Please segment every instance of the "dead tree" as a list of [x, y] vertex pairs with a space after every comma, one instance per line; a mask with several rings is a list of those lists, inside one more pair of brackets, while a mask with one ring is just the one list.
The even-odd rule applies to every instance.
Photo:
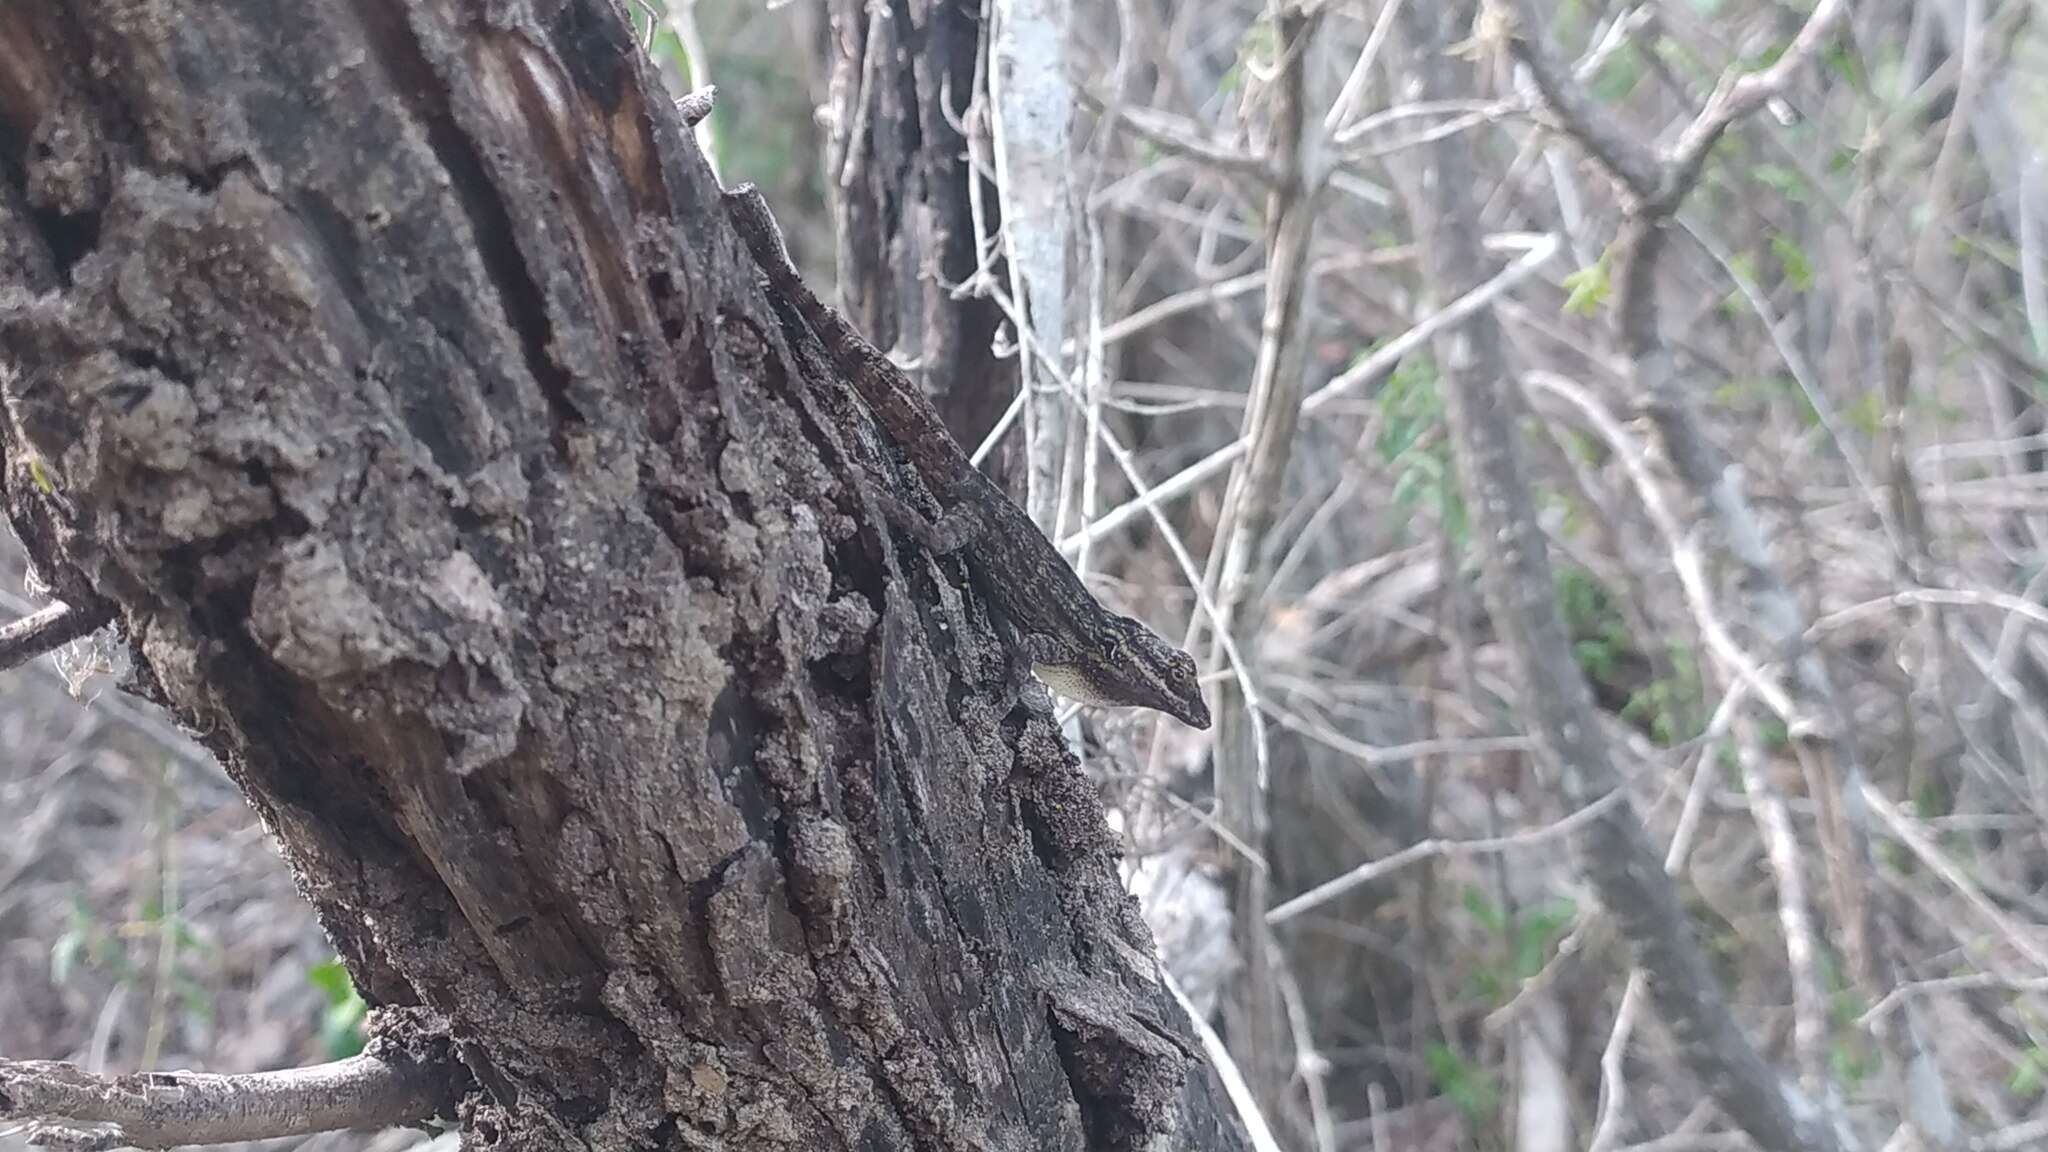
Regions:
[[894, 544], [858, 477], [884, 447], [845, 383], [794, 355], [719, 204], [719, 190], [636, 48], [627, 15], [606, 0], [489, 4], [396, 0], [278, 7], [258, 0], [18, 0], [0, 25], [0, 370], [6, 507], [53, 599], [113, 618], [136, 668], [131, 689], [163, 704], [218, 754], [267, 825], [391, 1041], [439, 1069], [473, 1148], [1217, 1149], [1241, 1145], [1119, 879], [1099, 801], [1047, 719], [1005, 706], [1002, 644], [956, 563]]
[[[994, 353], [1003, 310], [986, 292], [962, 290], [990, 274], [996, 257], [984, 252], [977, 229], [992, 233], [1000, 224], [996, 193], [984, 183], [991, 174], [984, 108], [987, 30], [981, 0], [827, 0], [804, 14], [828, 26], [815, 40], [829, 108], [822, 133], [841, 301], [874, 342], [917, 364], [917, 374], [957, 437], [971, 449], [987, 436], [1016, 392], [1017, 364]], [[1000, 472], [1013, 448], [999, 445], [992, 459]]]

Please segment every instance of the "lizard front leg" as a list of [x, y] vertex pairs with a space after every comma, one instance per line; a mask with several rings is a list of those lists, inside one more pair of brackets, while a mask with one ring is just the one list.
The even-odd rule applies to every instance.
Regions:
[[993, 610], [990, 614], [1004, 658], [1004, 678], [1001, 701], [1005, 712], [1021, 703], [1031, 713], [1051, 717], [1055, 712], [1051, 699], [1033, 691], [1033, 669], [1042, 639], [1026, 635], [1002, 612]]
[[[917, 540], [922, 547], [936, 555], [948, 555], [967, 547], [988, 528], [988, 520], [977, 506], [964, 503], [933, 521], [901, 499], [878, 477], [869, 492], [886, 522]], [[970, 578], [983, 596], [1005, 665], [999, 702], [1004, 713], [1021, 701], [1040, 712], [1048, 709], [1035, 707], [1029, 697], [1035, 647], [999, 607], [983, 581], [975, 578], [972, 561], [968, 562]]]
[[879, 509], [890, 524], [912, 536], [922, 546], [937, 555], [947, 555], [959, 551], [981, 536], [988, 522], [981, 509], [971, 503], [961, 503], [935, 520], [927, 517], [898, 497], [884, 485], [878, 484], [873, 488], [872, 494]]

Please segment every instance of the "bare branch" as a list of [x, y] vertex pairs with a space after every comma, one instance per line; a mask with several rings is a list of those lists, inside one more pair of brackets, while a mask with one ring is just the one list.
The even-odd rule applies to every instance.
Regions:
[[1637, 491], [1644, 511], [1661, 536], [1706, 646], [1735, 678], [1743, 682], [1793, 729], [1803, 729], [1814, 724], [1784, 688], [1734, 638], [1715, 602], [1697, 532], [1688, 531], [1668, 504], [1648, 462], [1646, 450], [1631, 437], [1619, 421], [1587, 391], [1560, 374], [1538, 370], [1526, 374], [1529, 387], [1568, 402], [1616, 454]]
[[1827, 1012], [1826, 994], [1817, 969], [1818, 948], [1807, 896], [1807, 887], [1799, 843], [1784, 796], [1773, 781], [1754, 724], [1745, 724], [1737, 745], [1743, 783], [1776, 885], [1780, 927], [1784, 938], [1793, 1009], [1793, 1050], [1800, 1070], [1802, 1087], [1810, 1093], [1824, 1092], [1828, 1070], [1826, 1062]]
[[[1073, 233], [1070, 145], [1075, 85], [1069, 80], [1064, 31], [1073, 20], [1066, 0], [995, 0], [987, 51], [998, 65], [987, 70], [988, 112], [1000, 218], [999, 226], [1011, 295], [1041, 345], [1057, 353], [1062, 347], [1071, 290], [1066, 259]], [[1042, 529], [1054, 534], [1065, 504], [1062, 465], [1067, 459], [1075, 431], [1059, 390], [1043, 387], [1032, 356], [1018, 358], [1018, 391], [1025, 399], [1025, 509]]]
[[93, 1075], [69, 1063], [49, 1061], [0, 1061], [0, 1119], [36, 1120], [29, 1130], [32, 1142], [76, 1149], [142, 1148], [162, 1149], [185, 1145], [232, 1143], [350, 1129], [414, 1125], [447, 1111], [454, 1095], [455, 1069], [363, 1054], [325, 1065], [231, 1076], [196, 1072], [141, 1073], [111, 1078]]
[[91, 633], [111, 622], [114, 616], [114, 607], [108, 603], [79, 607], [57, 601], [28, 616], [0, 628], [0, 671], [11, 669]]
[[[1444, 331], [1453, 328], [1538, 271], [1559, 253], [1562, 246], [1558, 237], [1546, 234], [1535, 239], [1526, 255], [1377, 348], [1359, 362], [1312, 393], [1302, 403], [1302, 415], [1307, 416], [1392, 372], [1406, 357]], [[1086, 528], [1063, 539], [1059, 546], [1069, 555], [1116, 532], [1161, 503], [1187, 494], [1203, 481], [1226, 468], [1248, 450], [1248, 441], [1239, 438], [1151, 488], [1148, 493], [1110, 511]]]
[[1625, 799], [1627, 792], [1618, 788], [1551, 824], [1513, 834], [1481, 839], [1457, 840], [1433, 838], [1416, 842], [1392, 854], [1367, 863], [1291, 899], [1266, 914], [1268, 925], [1277, 925], [1309, 911], [1352, 890], [1425, 859], [1501, 852], [1542, 844], [1569, 835]]
[[[1557, 601], [1555, 578], [1535, 507], [1516, 422], [1521, 409], [1511, 385], [1497, 317], [1483, 311], [1436, 343], [1443, 401], [1472, 536], [1480, 555], [1486, 606], [1512, 663], [1528, 730], [1540, 750], [1537, 763], [1551, 785], [1572, 805], [1584, 807], [1617, 786], [1619, 776]], [[1723, 1109], [1762, 1148], [1783, 1152], [1840, 1148], [1832, 1130], [1804, 1105], [1742, 1032], [1670, 878], [1660, 870], [1641, 823], [1628, 808], [1615, 806], [1573, 835], [1574, 857], [1629, 943], [1649, 1002], [1669, 1027], [1688, 1066]], [[1450, 137], [1431, 146], [1426, 161], [1395, 167], [1425, 259], [1425, 274], [1442, 295], [1481, 279], [1473, 151], [1461, 137]], [[1404, 7], [1401, 24], [1414, 99], [1444, 99], [1453, 89], [1442, 47], [1452, 14], [1442, 7], [1426, 16]]]
[[[1233, 477], [1205, 577], [1222, 614], [1213, 621], [1219, 644], [1226, 637], [1242, 648], [1263, 620], [1264, 570], [1258, 562], [1296, 441], [1296, 428], [1305, 389], [1306, 325], [1314, 282], [1308, 273], [1317, 215], [1319, 183], [1307, 170], [1322, 133], [1306, 110], [1306, 71], [1322, 12], [1275, 0], [1267, 7], [1281, 50], [1271, 92], [1270, 152], [1259, 163], [1266, 175], [1264, 244], [1268, 271], [1260, 344], [1242, 427], [1249, 450]], [[1267, 933], [1268, 877], [1263, 869], [1238, 865], [1229, 869], [1238, 951], [1244, 966], [1227, 1009], [1236, 1055], [1254, 1095], [1265, 1101], [1279, 1100], [1289, 1081], [1282, 973]], [[1219, 820], [1237, 839], [1258, 849], [1269, 829], [1264, 721], [1255, 702], [1236, 693], [1233, 681], [1223, 683], [1217, 699], [1216, 776]], [[1307, 1037], [1295, 1034], [1296, 1073]], [[1133, 125], [1142, 123], [1142, 112], [1126, 113]], [[1329, 1133], [1326, 1116], [1316, 1130]]]
[[[1153, 108], [1124, 106], [1119, 108], [1120, 121], [1147, 141], [1168, 152], [1183, 155], [1232, 175], [1255, 177], [1263, 182], [1272, 179], [1272, 171], [1267, 159], [1237, 150], [1210, 138], [1201, 127], [1181, 117]], [[1076, 92], [1082, 104], [1099, 115], [1108, 105], [1104, 99], [1084, 86], [1077, 86]]]
[[1568, 75], [1539, 41], [1544, 23], [1525, 0], [1517, 0], [1512, 29], [1507, 33], [1511, 52], [1526, 66], [1543, 98], [1567, 130], [1631, 196], [1633, 213], [1651, 217], [1665, 217], [1693, 190], [1710, 150], [1730, 126], [1782, 92], [1819, 51], [1847, 10], [1846, 0], [1822, 0], [1785, 52], [1769, 68], [1757, 73], [1726, 72], [1701, 111], [1664, 155], [1659, 155], [1626, 130], [1593, 101], [1574, 77]]
[[[1561, 95], [1553, 103], [1567, 127], [1623, 187], [1626, 215], [1614, 244], [1614, 329], [1629, 363], [1629, 377], [1688, 501], [1704, 511], [1721, 546], [1743, 570], [1741, 615], [1754, 624], [1782, 671], [1782, 689], [1762, 694], [1786, 718], [1809, 790], [1821, 808], [1820, 831], [1845, 948], [1866, 991], [1881, 998], [1898, 982], [1889, 911], [1871, 890], [1869, 839], [1859, 795], [1866, 787], [1856, 742], [1848, 736], [1843, 709], [1827, 668], [1806, 643], [1804, 611], [1772, 552], [1767, 532], [1745, 489], [1743, 471], [1705, 432], [1696, 395], [1677, 370], [1675, 356], [1660, 330], [1656, 272], [1672, 218], [1698, 181], [1708, 154], [1731, 125], [1782, 92], [1828, 41], [1848, 7], [1840, 0], [1822, 0], [1784, 53], [1762, 73], [1724, 75], [1700, 113], [1660, 159], [1656, 182], [1648, 185], [1611, 138], [1616, 129], [1573, 103], [1575, 93], [1552, 72], [1547, 84]], [[1953, 1136], [1954, 1118], [1938, 1073], [1931, 1073], [1917, 1025], [1910, 1025], [1893, 1037], [1894, 1050], [1926, 1090], [1914, 1092], [1913, 1122], [1932, 1140], [1944, 1144]], [[1525, 40], [1515, 48], [1536, 72], [1542, 56]], [[1808, 1057], [1815, 1040], [1809, 1012], [1800, 1041]], [[1805, 1068], [1809, 1082], [1820, 1073], [1809, 1058]], [[1852, 468], [1866, 494], [1872, 485]]]
[[1515, 9], [1507, 35], [1510, 51], [1523, 63], [1551, 111], [1564, 125], [1567, 132], [1592, 154], [1596, 161], [1639, 200], [1650, 200], [1661, 183], [1662, 171], [1656, 154], [1619, 125], [1552, 56], [1540, 40], [1546, 22], [1531, 9], [1529, 0], [1511, 0]]
[[1205, 1053], [1218, 1073], [1218, 1078], [1245, 1128], [1248, 1141], [1255, 1152], [1281, 1152], [1281, 1148], [1243, 1076], [1226, 1045], [1169, 972], [1161, 970], [1161, 978], [1184, 1012], [1202, 1042]]
[[2017, 922], [1986, 895], [1961, 866], [1949, 857], [1926, 830], [1899, 809], [1875, 786], [1865, 782], [1861, 790], [1861, 799], [1900, 842], [1971, 907], [2020, 955], [2036, 968], [2034, 975], [2048, 974], [2048, 942], [2038, 939], [2035, 927]]
[[1668, 154], [1659, 187], [1648, 209], [1660, 215], [1673, 211], [1695, 186], [1709, 151], [1729, 127], [1783, 92], [1819, 51], [1848, 9], [1845, 0], [1821, 0], [1789, 47], [1765, 71], [1745, 74], [1725, 73], [1699, 115], [1687, 128]]

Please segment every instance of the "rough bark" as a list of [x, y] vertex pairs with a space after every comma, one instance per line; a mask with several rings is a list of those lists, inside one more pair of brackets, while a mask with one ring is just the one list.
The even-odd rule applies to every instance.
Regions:
[[0, 31], [0, 354], [7, 510], [56, 594], [114, 602], [146, 692], [207, 740], [263, 817], [366, 998], [440, 1013], [479, 1087], [461, 1106], [472, 1147], [1238, 1148], [1120, 882], [1097, 798], [1046, 721], [997, 707], [1004, 661], [955, 564], [896, 550], [854, 477], [881, 446], [842, 382], [803, 374], [717, 204], [717, 188], [610, 4], [364, 0], [278, 10], [268, 2], [36, 2], [14, 3]]
[[[920, 378], [956, 437], [971, 450], [987, 435], [1016, 392], [1016, 362], [996, 359], [992, 345], [1003, 312], [990, 296], [957, 293], [979, 270], [971, 184], [989, 174], [970, 165], [964, 127], [979, 123], [985, 34], [981, 0], [823, 0], [831, 29], [825, 66], [831, 78], [827, 178], [838, 240], [836, 258], [841, 304], [875, 344], [918, 364]], [[999, 222], [995, 191], [983, 189], [984, 225], [992, 235]], [[994, 461], [998, 474], [1004, 474], [1008, 453]], [[978, 147], [987, 147], [984, 127]]]

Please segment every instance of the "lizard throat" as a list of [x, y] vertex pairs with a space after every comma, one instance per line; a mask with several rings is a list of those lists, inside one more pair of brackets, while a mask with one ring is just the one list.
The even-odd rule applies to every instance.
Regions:
[[1163, 686], [1140, 681], [1106, 682], [1083, 665], [1034, 663], [1031, 671], [1057, 696], [1085, 705], [1112, 708], [1144, 707], [1175, 717], [1183, 723], [1199, 728], [1208, 728], [1208, 713], [1198, 698], [1191, 707]]
[[1091, 706], [1115, 706], [1118, 702], [1113, 700], [1078, 666], [1034, 663], [1031, 668], [1035, 676], [1057, 695], [1072, 701]]

